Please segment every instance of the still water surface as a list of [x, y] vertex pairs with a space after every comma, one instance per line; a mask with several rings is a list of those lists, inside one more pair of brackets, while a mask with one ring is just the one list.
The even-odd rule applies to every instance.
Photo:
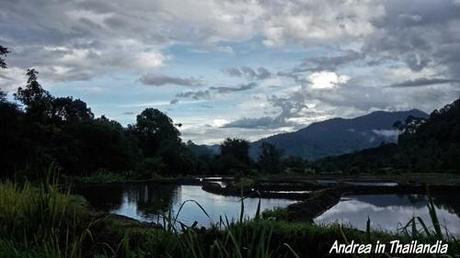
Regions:
[[[142, 221], [157, 222], [160, 215], [171, 209], [175, 214], [183, 202], [187, 200], [194, 200], [201, 204], [211, 218], [208, 218], [198, 206], [190, 202], [186, 204], [179, 215], [179, 221], [189, 225], [196, 221], [202, 226], [208, 226], [211, 222], [218, 223], [221, 216], [236, 220], [239, 218], [241, 206], [240, 198], [213, 194], [203, 191], [200, 186], [192, 185], [160, 184], [136, 184], [95, 186], [76, 189], [82, 195], [95, 207], [113, 213], [130, 217]], [[398, 230], [402, 223], [406, 223], [414, 216], [420, 216], [426, 223], [430, 222], [427, 206], [427, 198], [423, 195], [360, 195], [343, 197], [339, 203], [314, 220], [316, 224], [325, 224], [337, 222], [347, 224], [359, 229], [365, 229], [367, 218], [371, 218], [371, 228], [392, 231]], [[450, 233], [460, 237], [460, 200], [456, 200], [454, 196], [436, 196], [434, 200], [440, 223], [448, 227]], [[261, 210], [277, 207], [285, 207], [297, 201], [282, 199], [261, 199]], [[254, 217], [260, 199], [254, 198], [247, 198], [244, 202], [244, 213], [246, 217]]]
[[[184, 201], [190, 200], [194, 200], [199, 203], [208, 214], [209, 219], [204, 213], [195, 203], [189, 202], [186, 203], [179, 214], [178, 220], [190, 226], [196, 220], [200, 226], [207, 226], [211, 223], [218, 223], [221, 216], [224, 221], [227, 216], [229, 221], [239, 219], [241, 208], [241, 202], [239, 197], [223, 196], [202, 191], [201, 186], [191, 185], [157, 184], [132, 184], [122, 186], [95, 186], [76, 190], [82, 195], [95, 207], [113, 213], [130, 217], [142, 221], [157, 222], [161, 215], [170, 209], [176, 214]], [[261, 199], [261, 210], [272, 209], [275, 207], [284, 207], [296, 201], [283, 199]], [[255, 216], [259, 200], [258, 198], [246, 198], [244, 201], [244, 216], [251, 218]]]
[[[432, 225], [427, 206], [428, 202], [427, 196], [423, 195], [407, 195], [386, 194], [384, 195], [364, 195], [348, 196], [341, 199], [339, 203], [315, 219], [315, 223], [320, 224], [338, 223], [347, 224], [364, 231], [366, 227], [366, 222], [369, 216], [371, 223], [371, 228], [394, 232], [406, 224], [414, 216], [420, 216], [426, 224], [432, 227]], [[460, 236], [460, 220], [459, 216], [460, 212], [460, 202], [454, 197], [450, 196], [438, 196], [433, 198], [438, 217], [445, 231], [447, 227], [449, 233], [456, 236]]]

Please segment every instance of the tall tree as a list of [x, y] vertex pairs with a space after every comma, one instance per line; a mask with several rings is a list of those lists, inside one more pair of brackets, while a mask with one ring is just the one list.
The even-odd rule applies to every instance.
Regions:
[[258, 164], [262, 172], [271, 174], [280, 173], [282, 169], [281, 163], [282, 151], [277, 149], [274, 145], [267, 142], [263, 142], [261, 146], [261, 153], [258, 160]]
[[220, 145], [221, 153], [221, 160], [223, 164], [223, 168], [226, 172], [230, 172], [230, 170], [237, 170], [232, 172], [241, 173], [250, 166], [249, 150], [249, 142], [243, 139], [233, 138], [228, 138]]
[[172, 119], [157, 109], [147, 108], [142, 113], [137, 116], [136, 123], [134, 127], [135, 134], [136, 134], [140, 141], [144, 155], [148, 156], [152, 156], [158, 153], [163, 144], [180, 143], [180, 133], [174, 125]]
[[27, 73], [28, 79], [25, 88], [19, 87], [17, 91], [14, 95], [26, 108], [26, 113], [34, 119], [41, 121], [43, 121], [50, 117], [50, 113], [51, 111], [53, 98], [48, 91], [44, 90], [37, 80], [38, 78], [38, 72], [34, 69], [28, 69]]
[[53, 121], [58, 122], [70, 122], [90, 120], [94, 118], [94, 115], [89, 107], [87, 107], [87, 104], [79, 99], [75, 99], [75, 100], [71, 97], [61, 97], [53, 99], [52, 104], [52, 109], [51, 114]]
[[6, 61], [5, 63], [4, 57], [6, 57], [6, 56], [9, 52], [9, 50], [7, 48], [0, 45], [0, 68], [4, 69], [7, 68]]
[[[6, 69], [7, 67], [6, 63], [4, 59], [4, 58], [7, 54], [9, 52], [8, 49], [0, 45], [0, 69]], [[6, 93], [4, 92], [0, 89], [0, 103], [2, 103], [6, 102]]]

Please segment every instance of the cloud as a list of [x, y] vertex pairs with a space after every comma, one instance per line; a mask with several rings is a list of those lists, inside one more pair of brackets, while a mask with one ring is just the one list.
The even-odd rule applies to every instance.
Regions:
[[173, 77], [165, 75], [151, 74], [147, 74], [142, 76], [139, 80], [142, 84], [146, 85], [159, 86], [170, 85], [191, 86], [193, 87], [206, 85], [205, 84], [202, 80], [201, 80], [193, 78], [189, 78]]
[[396, 83], [389, 86], [390, 87], [396, 88], [403, 87], [419, 87], [435, 85], [441, 84], [458, 83], [460, 82], [460, 80], [456, 79], [433, 78], [432, 78], [420, 78], [418, 79], [405, 81], [400, 83]]
[[265, 117], [255, 118], [242, 118], [228, 123], [223, 125], [222, 127], [227, 128], [274, 128], [279, 127], [279, 125], [275, 123], [275, 122], [273, 118], [268, 116], [263, 116]]
[[187, 91], [176, 94], [174, 99], [172, 101], [171, 99], [171, 104], [176, 104], [179, 102], [178, 98], [190, 98], [196, 100], [201, 100], [203, 99], [208, 100], [213, 98], [214, 93], [219, 94], [228, 94], [236, 92], [244, 91], [249, 90], [255, 88], [258, 84], [253, 82], [245, 84], [242, 84], [236, 87], [228, 87], [224, 86], [216, 87], [209, 87], [209, 88], [205, 90], [191, 91]]
[[308, 78], [310, 82], [312, 90], [313, 89], [328, 89], [335, 88], [342, 84], [346, 83], [350, 78], [349, 76], [345, 75], [339, 75], [334, 72], [324, 71], [320, 71], [322, 72], [316, 72], [309, 75]]
[[223, 86], [217, 87], [211, 87], [208, 89], [219, 93], [224, 93], [222, 94], [234, 92], [243, 91], [249, 90], [255, 88], [258, 84], [254, 82], [250, 82], [252, 83], [242, 84], [236, 87], [227, 87]]
[[[219, 115], [232, 125], [247, 128], [227, 127], [221, 132], [213, 131], [213, 136], [220, 137], [224, 132], [228, 134], [261, 135], [263, 130], [274, 132], [285, 126], [295, 127], [328, 116], [355, 116], [375, 109], [398, 110], [414, 107], [429, 111], [453, 100], [460, 92], [457, 80], [460, 76], [460, 8], [457, 0], [406, 0], [369, 1], [228, 0], [185, 1], [181, 0], [133, 1], [70, 0], [64, 1], [5, 1], [0, 9], [0, 44], [11, 48], [7, 61], [10, 69], [1, 72], [0, 87], [11, 91], [23, 82], [25, 68], [34, 67], [40, 71], [40, 79], [61, 87], [56, 92], [71, 93], [76, 81], [97, 80], [97, 84], [116, 88], [116, 83], [99, 84], [109, 79], [134, 78], [153, 86], [176, 85], [191, 87], [216, 86], [180, 93], [170, 101], [167, 97], [175, 94], [176, 87], [163, 87], [155, 99], [170, 105], [187, 98], [194, 100], [207, 100], [234, 93], [231, 104], [236, 104], [235, 110], [229, 110], [221, 106], [232, 106], [223, 96]], [[239, 103], [248, 99], [246, 92], [264, 97], [267, 105], [238, 119], [232, 116], [241, 110]], [[187, 71], [187, 75], [160, 75], [167, 69], [179, 71], [197, 63], [195, 58], [207, 55], [211, 58], [207, 66], [201, 64]], [[144, 88], [128, 96], [137, 97], [153, 90]], [[244, 82], [232, 86], [234, 77]], [[225, 67], [230, 67], [224, 71], [227, 76], [216, 73]], [[92, 100], [96, 106], [107, 100]], [[193, 109], [191, 116], [202, 116]], [[441, 88], [423, 86], [443, 84]], [[127, 92], [122, 90], [115, 93], [124, 96]], [[148, 102], [151, 95], [138, 101]], [[206, 81], [199, 79], [206, 73]]]
[[325, 56], [312, 57], [306, 58], [301, 64], [294, 68], [292, 72], [301, 72], [312, 71], [314, 72], [327, 70], [330, 71], [335, 71], [338, 67], [349, 64], [356, 61], [361, 60], [365, 57], [363, 53], [357, 51], [351, 50], [346, 50], [338, 55], [330, 56], [329, 55]]
[[318, 119], [322, 119], [324, 118], [323, 114], [319, 111], [309, 107], [304, 98], [299, 94], [295, 94], [287, 97], [282, 97], [272, 96], [267, 99], [270, 104], [277, 110], [273, 116], [265, 116], [254, 118], [249, 118], [245, 117], [229, 122], [222, 127], [227, 128], [235, 128], [258, 129], [282, 129], [280, 128], [289, 129], [298, 129], [305, 126], [309, 123]]
[[286, 3], [282, 1], [271, 1], [270, 5], [270, 17], [266, 19], [264, 25], [265, 45], [272, 47], [276, 47], [293, 42], [303, 45], [318, 42], [338, 42], [349, 39], [359, 40], [375, 31], [373, 20], [385, 15], [385, 7], [378, 1], [355, 2], [333, 1], [312, 2], [296, 1], [290, 1]]
[[248, 80], [264, 80], [269, 78], [273, 76], [272, 75], [271, 72], [267, 69], [263, 67], [259, 67], [255, 70], [251, 68], [246, 66], [243, 66], [239, 68], [233, 67], [225, 69], [224, 72], [230, 76], [237, 77], [243, 77], [247, 79]]
[[[211, 99], [211, 94], [209, 90], [200, 90], [198, 91], [188, 91], [176, 94], [175, 97], [176, 98], [190, 98], [195, 100], [204, 99]], [[176, 103], [178, 102], [176, 101], [175, 101]]]
[[[440, 2], [423, 0], [400, 1], [396, 0], [384, 1], [371, 0], [362, 2], [334, 0], [317, 2], [268, 0], [269, 1], [223, 0], [193, 1], [168, 0], [127, 2], [119, 0], [107, 2], [92, 0], [71, 0], [67, 1], [40, 1], [26, 2], [3, 1], [0, 15], [1, 43], [14, 48], [10, 62], [14, 66], [25, 68], [34, 60], [34, 66], [40, 67], [43, 76], [48, 76], [55, 80], [81, 80], [123, 69], [157, 68], [168, 61], [162, 50], [174, 44], [186, 44], [197, 49], [215, 48], [225, 46], [232, 49], [231, 43], [239, 43], [252, 40], [260, 40], [268, 47], [300, 46], [305, 48], [322, 46], [336, 51], [341, 50], [343, 54], [335, 56], [310, 57], [305, 60], [303, 69], [335, 71], [336, 67], [367, 57], [370, 64], [384, 60], [399, 60], [415, 71], [420, 71], [430, 66], [445, 66], [450, 73], [460, 73], [460, 55], [454, 53], [459, 47], [459, 19], [460, 7], [456, 1], [445, 0]], [[230, 74], [237, 75], [236, 69], [243, 75], [260, 80], [270, 75], [265, 68], [255, 69], [244, 67], [230, 69]], [[69, 53], [74, 59], [60, 60]]]
[[393, 62], [397, 61], [401, 62], [414, 71], [419, 72], [430, 68], [449, 75], [449, 77], [458, 78], [460, 74], [460, 55], [453, 51], [453, 48], [460, 47], [458, 34], [460, 21], [460, 7], [453, 2], [448, 0], [439, 2], [427, 1], [398, 1], [393, 0], [385, 2], [385, 15], [374, 20], [376, 30], [365, 39], [362, 51], [372, 58], [382, 61]]

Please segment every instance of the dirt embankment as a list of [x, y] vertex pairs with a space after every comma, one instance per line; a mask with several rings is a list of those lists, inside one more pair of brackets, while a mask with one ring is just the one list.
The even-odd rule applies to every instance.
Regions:
[[290, 221], [312, 221], [312, 219], [320, 215], [326, 211], [330, 208], [338, 203], [342, 195], [342, 192], [340, 188], [329, 188], [312, 192], [309, 198], [292, 204], [287, 207], [287, 219]]

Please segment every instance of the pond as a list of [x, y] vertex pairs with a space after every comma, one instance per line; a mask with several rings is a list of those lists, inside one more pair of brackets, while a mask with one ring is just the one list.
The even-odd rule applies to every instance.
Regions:
[[[208, 214], [210, 218], [206, 216], [199, 206], [192, 202], [187, 202], [184, 206], [179, 215], [178, 220], [190, 226], [196, 220], [200, 226], [207, 226], [211, 223], [218, 223], [221, 216], [225, 221], [225, 215], [229, 220], [236, 220], [240, 218], [241, 204], [239, 197], [223, 196], [210, 193], [203, 191], [199, 185], [184, 185], [152, 183], [150, 184], [138, 184], [116, 185], [92, 186], [74, 189], [75, 191], [85, 197], [95, 208], [116, 214], [133, 218], [142, 221], [157, 222], [162, 214], [170, 209], [176, 214], [184, 201], [189, 200], [194, 200], [199, 203]], [[275, 207], [285, 207], [294, 202], [293, 200], [279, 199], [261, 199], [261, 210], [272, 209]], [[255, 216], [259, 200], [258, 198], [246, 198], [244, 201], [244, 216], [251, 218]]]
[[[387, 194], [383, 195], [362, 195], [348, 196], [341, 199], [339, 203], [328, 210], [314, 220], [318, 224], [327, 224], [336, 222], [350, 225], [361, 230], [365, 230], [366, 226], [366, 222], [369, 216], [371, 223], [371, 228], [394, 232], [404, 225], [414, 216], [420, 216], [426, 224], [432, 227], [432, 225], [427, 206], [428, 202], [427, 196], [423, 195], [406, 195]], [[454, 196], [435, 196], [433, 199], [439, 220], [445, 232], [447, 227], [449, 233], [456, 236], [460, 236], [460, 201]]]
[[[181, 204], [187, 200], [196, 200], [209, 215], [209, 219], [195, 203], [187, 202], [177, 218], [182, 222], [190, 226], [196, 220], [200, 226], [208, 226], [212, 223], [218, 223], [221, 216], [230, 220], [238, 220], [240, 215], [241, 206], [240, 197], [223, 196], [203, 191], [199, 185], [181, 185], [166, 183], [151, 183], [147, 184], [137, 184], [90, 186], [74, 190], [79, 194], [83, 195], [95, 208], [136, 219], [141, 221], [158, 222], [160, 215], [171, 209], [176, 215]], [[427, 224], [431, 223], [427, 207], [428, 201], [426, 195], [406, 195], [386, 194], [384, 195], [355, 195], [342, 198], [339, 203], [328, 210], [314, 220], [318, 224], [327, 224], [336, 222], [347, 224], [362, 230], [366, 229], [366, 221], [369, 216], [372, 228], [395, 232], [403, 224], [407, 223], [413, 216], [420, 216]], [[434, 201], [439, 219], [442, 225], [447, 226], [449, 233], [460, 237], [460, 201], [453, 196], [435, 196]], [[277, 207], [285, 207], [297, 201], [284, 199], [261, 199], [261, 210], [270, 209]], [[259, 198], [247, 198], [244, 202], [244, 216], [251, 218], [255, 216]]]
[[388, 186], [386, 187], [398, 186], [398, 182], [386, 181], [364, 181], [352, 180], [338, 181], [334, 179], [320, 179], [315, 181], [317, 182], [317, 183], [324, 186], [334, 186], [339, 182], [340, 182], [347, 185], [366, 186]]

